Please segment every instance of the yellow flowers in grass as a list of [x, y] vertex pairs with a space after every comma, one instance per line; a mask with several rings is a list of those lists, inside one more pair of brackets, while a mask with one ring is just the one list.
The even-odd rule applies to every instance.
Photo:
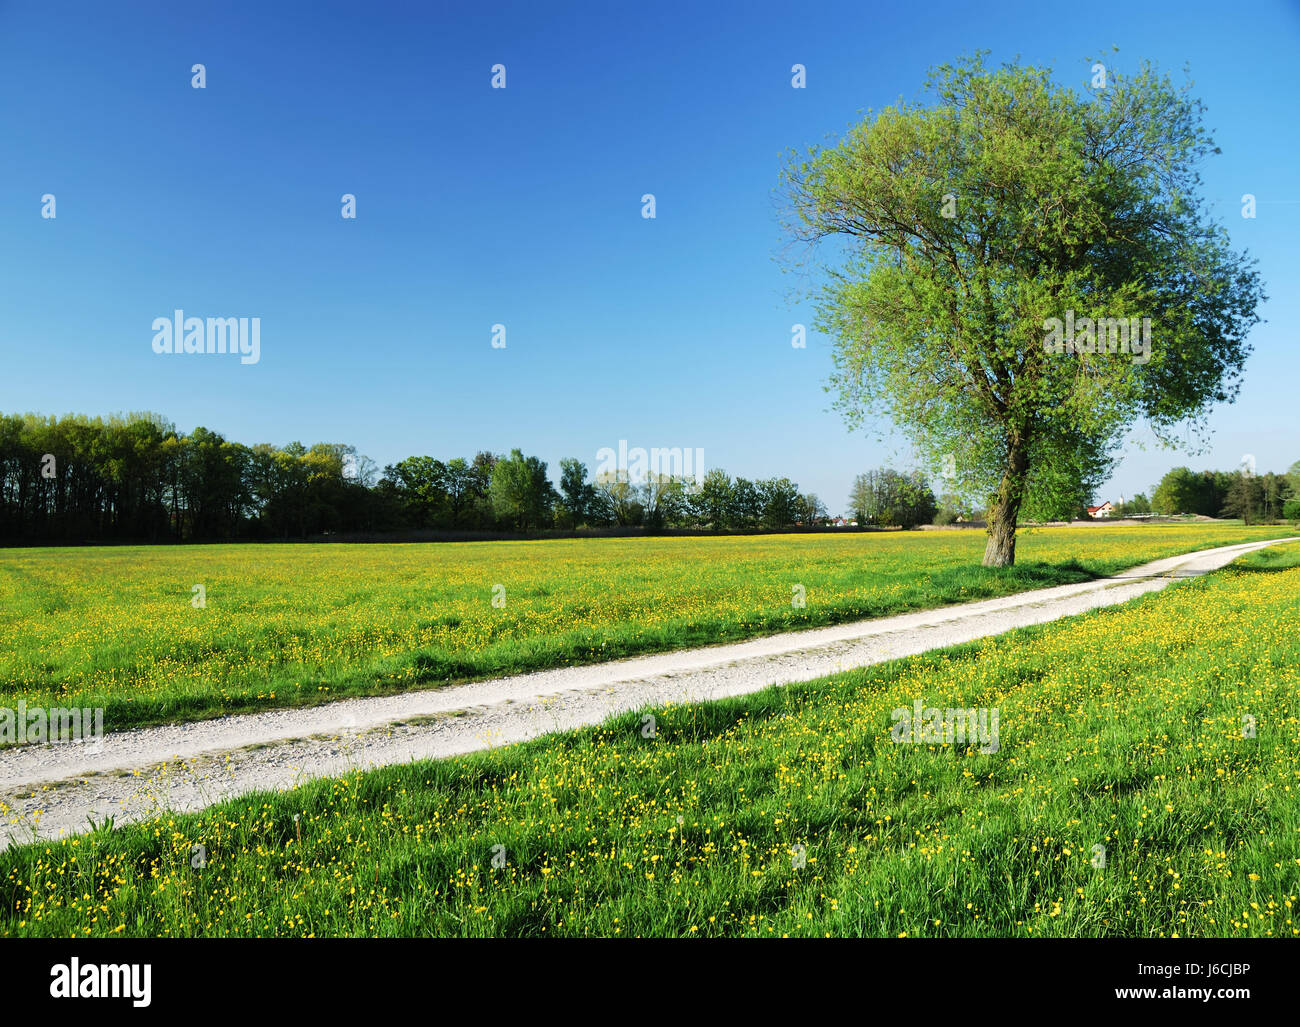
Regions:
[[[0, 853], [0, 933], [84, 936], [121, 931], [151, 935], [763, 936], [1295, 936], [1300, 830], [1300, 553], [1267, 551], [1231, 569], [1113, 608], [833, 678], [712, 704], [658, 708], [656, 738], [643, 738], [634, 713], [589, 730], [457, 759], [386, 768], [97, 835]], [[995, 754], [960, 744], [895, 744], [890, 712], [917, 700], [940, 707], [999, 708], [1002, 743]], [[195, 870], [190, 857], [194, 844], [206, 846], [207, 864]]]
[[[1193, 549], [1279, 534], [1278, 530], [1215, 525], [1045, 529], [1022, 532], [1017, 570], [994, 573], [978, 567], [985, 537], [978, 531], [569, 540], [408, 545], [238, 545], [144, 548], [0, 550], [0, 703], [104, 707], [107, 728], [431, 686], [453, 680], [600, 660], [975, 599], [1084, 577]], [[792, 603], [795, 586], [804, 589], [805, 606]]]

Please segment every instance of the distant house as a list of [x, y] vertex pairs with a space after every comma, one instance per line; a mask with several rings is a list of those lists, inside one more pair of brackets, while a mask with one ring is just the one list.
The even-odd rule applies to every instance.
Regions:
[[1110, 517], [1115, 509], [1108, 500], [1099, 506], [1091, 506], [1086, 509], [1089, 516], [1094, 519]]

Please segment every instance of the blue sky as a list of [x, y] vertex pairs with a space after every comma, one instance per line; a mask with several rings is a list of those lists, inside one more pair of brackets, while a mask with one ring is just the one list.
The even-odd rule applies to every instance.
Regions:
[[[1231, 469], [1249, 452], [1262, 472], [1300, 460], [1298, 309], [1300, 4], [1280, 2], [1134, 4], [594, 3], [0, 3], [0, 233], [0, 410], [99, 414], [154, 409], [186, 431], [203, 424], [241, 442], [348, 441], [382, 464], [421, 452], [445, 458], [520, 446], [551, 464], [575, 455], [594, 469], [602, 446], [703, 448], [707, 465], [752, 477], [788, 475], [841, 512], [853, 474], [877, 465], [911, 463], [903, 441], [847, 431], [822, 388], [830, 367], [829, 340], [814, 334], [803, 351], [790, 347], [791, 324], [813, 320], [777, 261], [783, 245], [774, 194], [783, 152], [840, 135], [863, 110], [917, 95], [928, 67], [976, 50], [1055, 67], [1062, 82], [1083, 86], [1096, 54], [1126, 70], [1148, 57], [1175, 73], [1187, 63], [1222, 153], [1204, 165], [1205, 195], [1221, 209], [1235, 244], [1258, 257], [1268, 293], [1239, 403], [1214, 412], [1213, 449], [1198, 457], [1132, 444], [1100, 500], [1146, 489], [1175, 463]], [[160, 357], [151, 348], [153, 319], [181, 307], [188, 315], [261, 317], [261, 361], [251, 367], [221, 356]], [[1258, 218], [1240, 218], [1240, 195], [1258, 196]], [[342, 194], [357, 196], [357, 220], [340, 217]], [[807, 89], [790, 88], [792, 64], [807, 66]], [[41, 218], [41, 196], [56, 195], [57, 219]], [[206, 89], [191, 88], [192, 64], [206, 65]], [[506, 348], [491, 348], [492, 324], [506, 324]], [[507, 89], [489, 88], [496, 63], [506, 65]], [[655, 194], [657, 218], [641, 218], [641, 196]]]

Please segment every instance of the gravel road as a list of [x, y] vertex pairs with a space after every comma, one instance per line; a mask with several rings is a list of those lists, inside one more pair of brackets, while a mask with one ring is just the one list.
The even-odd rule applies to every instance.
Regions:
[[755, 692], [771, 685], [804, 681], [1069, 616], [1120, 602], [1220, 568], [1241, 555], [1286, 539], [1222, 547], [1152, 562], [1110, 578], [898, 616], [764, 637], [754, 640], [586, 666], [570, 667], [451, 687], [109, 734], [97, 746], [80, 743], [17, 747], [0, 751], [0, 841], [30, 841], [86, 831], [89, 819], [127, 823], [164, 812], [189, 812], [249, 791], [288, 789], [316, 777], [419, 759], [456, 755], [598, 723], [613, 715], [651, 705], [698, 702]]

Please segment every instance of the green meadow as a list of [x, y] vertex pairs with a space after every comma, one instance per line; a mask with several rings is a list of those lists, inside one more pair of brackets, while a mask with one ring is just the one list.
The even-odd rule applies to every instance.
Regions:
[[957, 603], [1106, 575], [1154, 559], [1202, 548], [1288, 535], [1292, 529], [1193, 524], [1140, 526], [1024, 529], [1015, 567], [993, 571], [979, 566], [986, 536], [980, 531], [903, 532], [388, 545], [234, 545], [0, 550], [0, 703], [103, 708], [107, 730], [438, 686], [453, 682], [694, 646]]
[[[0, 856], [0, 933], [13, 935], [572, 936], [963, 936], [1292, 937], [1300, 869], [1300, 545], [1253, 553], [1227, 569], [1115, 607], [844, 675], [707, 705], [656, 709], [656, 737], [643, 738], [637, 713], [582, 731], [455, 759], [409, 764], [317, 782], [288, 793], [249, 795], [207, 810], [13, 849]], [[999, 711], [997, 751], [966, 744], [895, 741], [895, 711], [925, 705]]]

